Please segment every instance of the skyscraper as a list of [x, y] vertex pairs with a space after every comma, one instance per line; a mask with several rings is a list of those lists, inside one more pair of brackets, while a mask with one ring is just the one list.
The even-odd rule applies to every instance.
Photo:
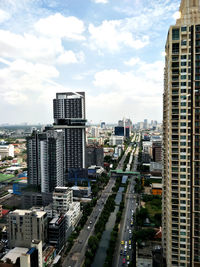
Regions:
[[68, 172], [70, 168], [85, 168], [86, 138], [85, 130], [86, 126], [85, 111], [85, 92], [67, 92], [63, 93], [56, 93], [56, 99], [53, 100], [54, 116], [54, 129], [62, 129], [64, 133], [64, 155], [65, 173], [69, 173]]
[[146, 129], [148, 128], [148, 120], [146, 119], [144, 119], [144, 127], [143, 125], [144, 129]]
[[62, 131], [47, 130], [42, 133], [37, 132], [39, 131], [34, 131], [30, 137], [27, 137], [27, 154], [28, 176], [28, 183], [31, 185], [41, 186], [41, 192], [48, 193], [53, 191], [56, 186], [64, 186], [64, 173], [63, 168], [64, 164], [63, 157], [63, 144], [64, 140]]
[[162, 238], [164, 253], [168, 267], [175, 266], [200, 266], [200, 5], [198, 0], [181, 0], [180, 13], [181, 17], [177, 20], [176, 25], [170, 27], [165, 48], [166, 52], [165, 65], [163, 111], [163, 160], [164, 165], [163, 176], [163, 233]]

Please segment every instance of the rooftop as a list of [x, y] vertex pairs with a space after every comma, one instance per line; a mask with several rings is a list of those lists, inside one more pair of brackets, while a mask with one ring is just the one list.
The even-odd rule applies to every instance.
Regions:
[[34, 213], [32, 214], [36, 213], [34, 214], [39, 218], [43, 217], [46, 213], [47, 212], [42, 211], [40, 211], [36, 210], [38, 211], [34, 210], [35, 211], [29, 210], [23, 210], [17, 209], [14, 211], [9, 213], [12, 214], [17, 214], [23, 216], [27, 214], [29, 214]]
[[10, 259], [14, 264], [16, 262], [17, 258], [21, 256], [22, 254], [26, 254], [29, 250], [29, 248], [18, 247], [14, 247], [16, 248], [10, 250], [2, 259], [2, 261], [6, 262], [6, 259]]

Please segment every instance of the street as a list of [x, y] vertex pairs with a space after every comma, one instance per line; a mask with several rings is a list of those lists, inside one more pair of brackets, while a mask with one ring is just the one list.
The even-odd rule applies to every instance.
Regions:
[[[135, 180], [135, 176], [131, 176], [130, 181], [130, 183], [126, 193], [125, 208], [123, 218], [121, 222], [119, 237], [120, 242], [118, 244], [116, 252], [114, 259], [113, 266], [128, 266], [130, 262], [132, 259], [133, 250], [132, 243], [132, 232], [134, 227], [132, 218], [137, 206], [136, 200], [136, 196], [134, 193]], [[135, 153], [134, 163], [133, 166], [132, 171], [136, 171], [137, 169], [138, 152], [138, 148], [137, 146]]]
[[[112, 191], [112, 187], [114, 186], [116, 179], [114, 178], [110, 178], [108, 183], [97, 202], [97, 203], [87, 221], [85, 225], [81, 231], [78, 238], [75, 242], [67, 257], [65, 259], [62, 265], [64, 267], [81, 267], [84, 261], [87, 243], [89, 238], [93, 233], [94, 231], [94, 227], [100, 216], [102, 210], [109, 196]], [[118, 165], [117, 169], [122, 169], [123, 167], [124, 161], [127, 155], [131, 148], [131, 145], [129, 145]]]

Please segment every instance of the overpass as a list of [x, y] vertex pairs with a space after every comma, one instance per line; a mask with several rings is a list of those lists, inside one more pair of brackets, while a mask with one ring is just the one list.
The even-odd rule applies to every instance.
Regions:
[[120, 169], [116, 170], [118, 169], [114, 170], [110, 170], [109, 175], [111, 177], [115, 177], [130, 176], [140, 176], [140, 172], [126, 171], [124, 171]]

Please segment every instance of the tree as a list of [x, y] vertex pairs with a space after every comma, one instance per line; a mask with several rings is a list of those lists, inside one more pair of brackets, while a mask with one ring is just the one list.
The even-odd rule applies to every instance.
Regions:
[[98, 245], [98, 240], [96, 236], [91, 236], [88, 241], [88, 247], [92, 250], [90, 251], [95, 251]]

